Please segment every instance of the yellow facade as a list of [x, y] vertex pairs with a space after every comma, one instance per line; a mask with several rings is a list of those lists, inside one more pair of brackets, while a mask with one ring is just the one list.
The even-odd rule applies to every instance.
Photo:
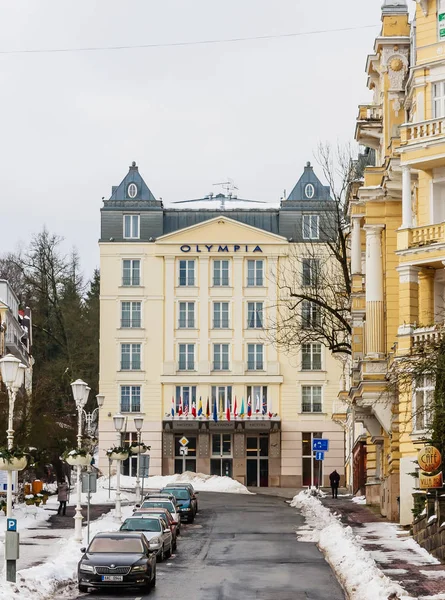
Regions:
[[[369, 501], [380, 505], [382, 513], [405, 524], [411, 522], [413, 478], [408, 474], [414, 471], [413, 461], [420, 442], [425, 436], [425, 422], [415, 417], [428, 392], [428, 381], [407, 386], [388, 384], [397, 365], [422, 340], [434, 334], [436, 324], [443, 323], [445, 271], [445, 3], [434, 0], [416, 1], [416, 14], [412, 23], [408, 23], [408, 8], [403, 2], [387, 0], [382, 7], [382, 34], [376, 39], [374, 54], [367, 58], [368, 86], [374, 92], [374, 102], [358, 112], [356, 140], [375, 151], [376, 164], [365, 169], [364, 184], [351, 198], [351, 217], [360, 219], [360, 228], [366, 230], [371, 225], [381, 228], [380, 242], [381, 262], [369, 255], [369, 240], [355, 234], [356, 266], [360, 247], [361, 272], [355, 272], [352, 308], [354, 327], [353, 365], [354, 383], [348, 398], [356, 408], [356, 418], [368, 429], [366, 494]], [[368, 300], [369, 288], [381, 285], [383, 289], [383, 307], [379, 315]], [[376, 353], [376, 332], [381, 331], [380, 319], [383, 314], [384, 346]], [[376, 451], [376, 440], [382, 449], [380, 467]]]

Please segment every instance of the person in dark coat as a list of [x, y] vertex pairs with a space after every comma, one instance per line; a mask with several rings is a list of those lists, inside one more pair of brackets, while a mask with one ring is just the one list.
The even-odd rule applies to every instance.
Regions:
[[340, 476], [336, 470], [334, 470], [329, 476], [331, 486], [332, 494], [332, 498], [337, 498], [338, 496], [338, 489], [340, 480]]
[[66, 513], [66, 506], [68, 498], [69, 486], [64, 478], [58, 485], [58, 499], [59, 503], [58, 514], [59, 515], [63, 514], [65, 517]]

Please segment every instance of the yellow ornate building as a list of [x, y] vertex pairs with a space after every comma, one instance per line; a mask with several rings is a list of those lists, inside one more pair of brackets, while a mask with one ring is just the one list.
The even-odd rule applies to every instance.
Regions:
[[[428, 414], [426, 409], [433, 385], [427, 378], [412, 383], [409, 390], [388, 384], [395, 367], [420, 341], [435, 334], [435, 324], [444, 322], [445, 262], [445, 4], [442, 0], [417, 0], [415, 17], [410, 25], [406, 0], [386, 0], [382, 8], [382, 30], [367, 61], [368, 87], [373, 93], [373, 102], [359, 107], [355, 139], [370, 150], [376, 161], [365, 169], [363, 185], [351, 188], [350, 214], [352, 223], [351, 263], [353, 278], [352, 315], [353, 327], [353, 385], [348, 393], [351, 406], [349, 429], [358, 423], [366, 428], [366, 495], [369, 502], [380, 504], [382, 513], [405, 524], [411, 522], [414, 459], [419, 443], [426, 433]], [[351, 447], [348, 475], [351, 486], [357, 490], [361, 448], [357, 445], [359, 437], [352, 433], [356, 448]]]

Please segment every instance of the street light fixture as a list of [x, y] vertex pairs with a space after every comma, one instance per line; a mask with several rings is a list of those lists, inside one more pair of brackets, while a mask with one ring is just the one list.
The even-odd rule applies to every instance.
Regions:
[[[117, 458], [116, 481], [115, 511], [115, 520], [120, 522], [122, 517], [121, 512], [121, 502], [120, 483], [120, 479], [121, 461]], [[115, 429], [117, 433], [118, 441], [118, 446], [121, 446], [122, 443], [121, 438], [121, 432], [124, 426], [125, 418], [122, 414], [119, 413], [113, 416], [113, 421]]]
[[140, 454], [141, 436], [141, 432], [143, 424], [143, 416], [134, 417], [134, 421], [135, 427], [137, 431], [137, 442], [139, 446], [137, 456], [137, 465], [136, 486], [136, 490], [135, 488], [136, 496], [136, 502], [142, 502], [141, 494], [140, 479]]
[[[7, 441], [8, 450], [13, 449], [14, 438], [13, 419], [15, 402], [17, 393], [24, 383], [24, 378], [26, 367], [16, 357], [11, 354], [7, 354], [4, 358], [0, 359], [0, 370], [2, 379], [7, 388], [9, 403], [8, 418]], [[12, 470], [7, 470], [7, 517], [12, 517]]]
[[[78, 421], [77, 444], [79, 450], [81, 448], [82, 434], [82, 424], [83, 408], [87, 401], [90, 389], [84, 381], [79, 379], [71, 384], [73, 396], [75, 401], [78, 414]], [[77, 464], [76, 469], [77, 501], [74, 518], [75, 522], [75, 540], [81, 542], [82, 540], [82, 522], [83, 518], [81, 510], [81, 486], [80, 482], [81, 478], [81, 466]]]

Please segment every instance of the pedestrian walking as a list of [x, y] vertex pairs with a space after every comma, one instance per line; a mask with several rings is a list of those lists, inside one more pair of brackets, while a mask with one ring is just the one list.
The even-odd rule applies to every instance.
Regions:
[[59, 515], [63, 514], [64, 517], [66, 514], [66, 506], [68, 497], [69, 489], [69, 485], [64, 478], [58, 485], [58, 499], [59, 503], [58, 514]]
[[331, 486], [332, 494], [332, 498], [338, 498], [338, 489], [340, 480], [340, 476], [336, 470], [334, 470], [329, 476]]

